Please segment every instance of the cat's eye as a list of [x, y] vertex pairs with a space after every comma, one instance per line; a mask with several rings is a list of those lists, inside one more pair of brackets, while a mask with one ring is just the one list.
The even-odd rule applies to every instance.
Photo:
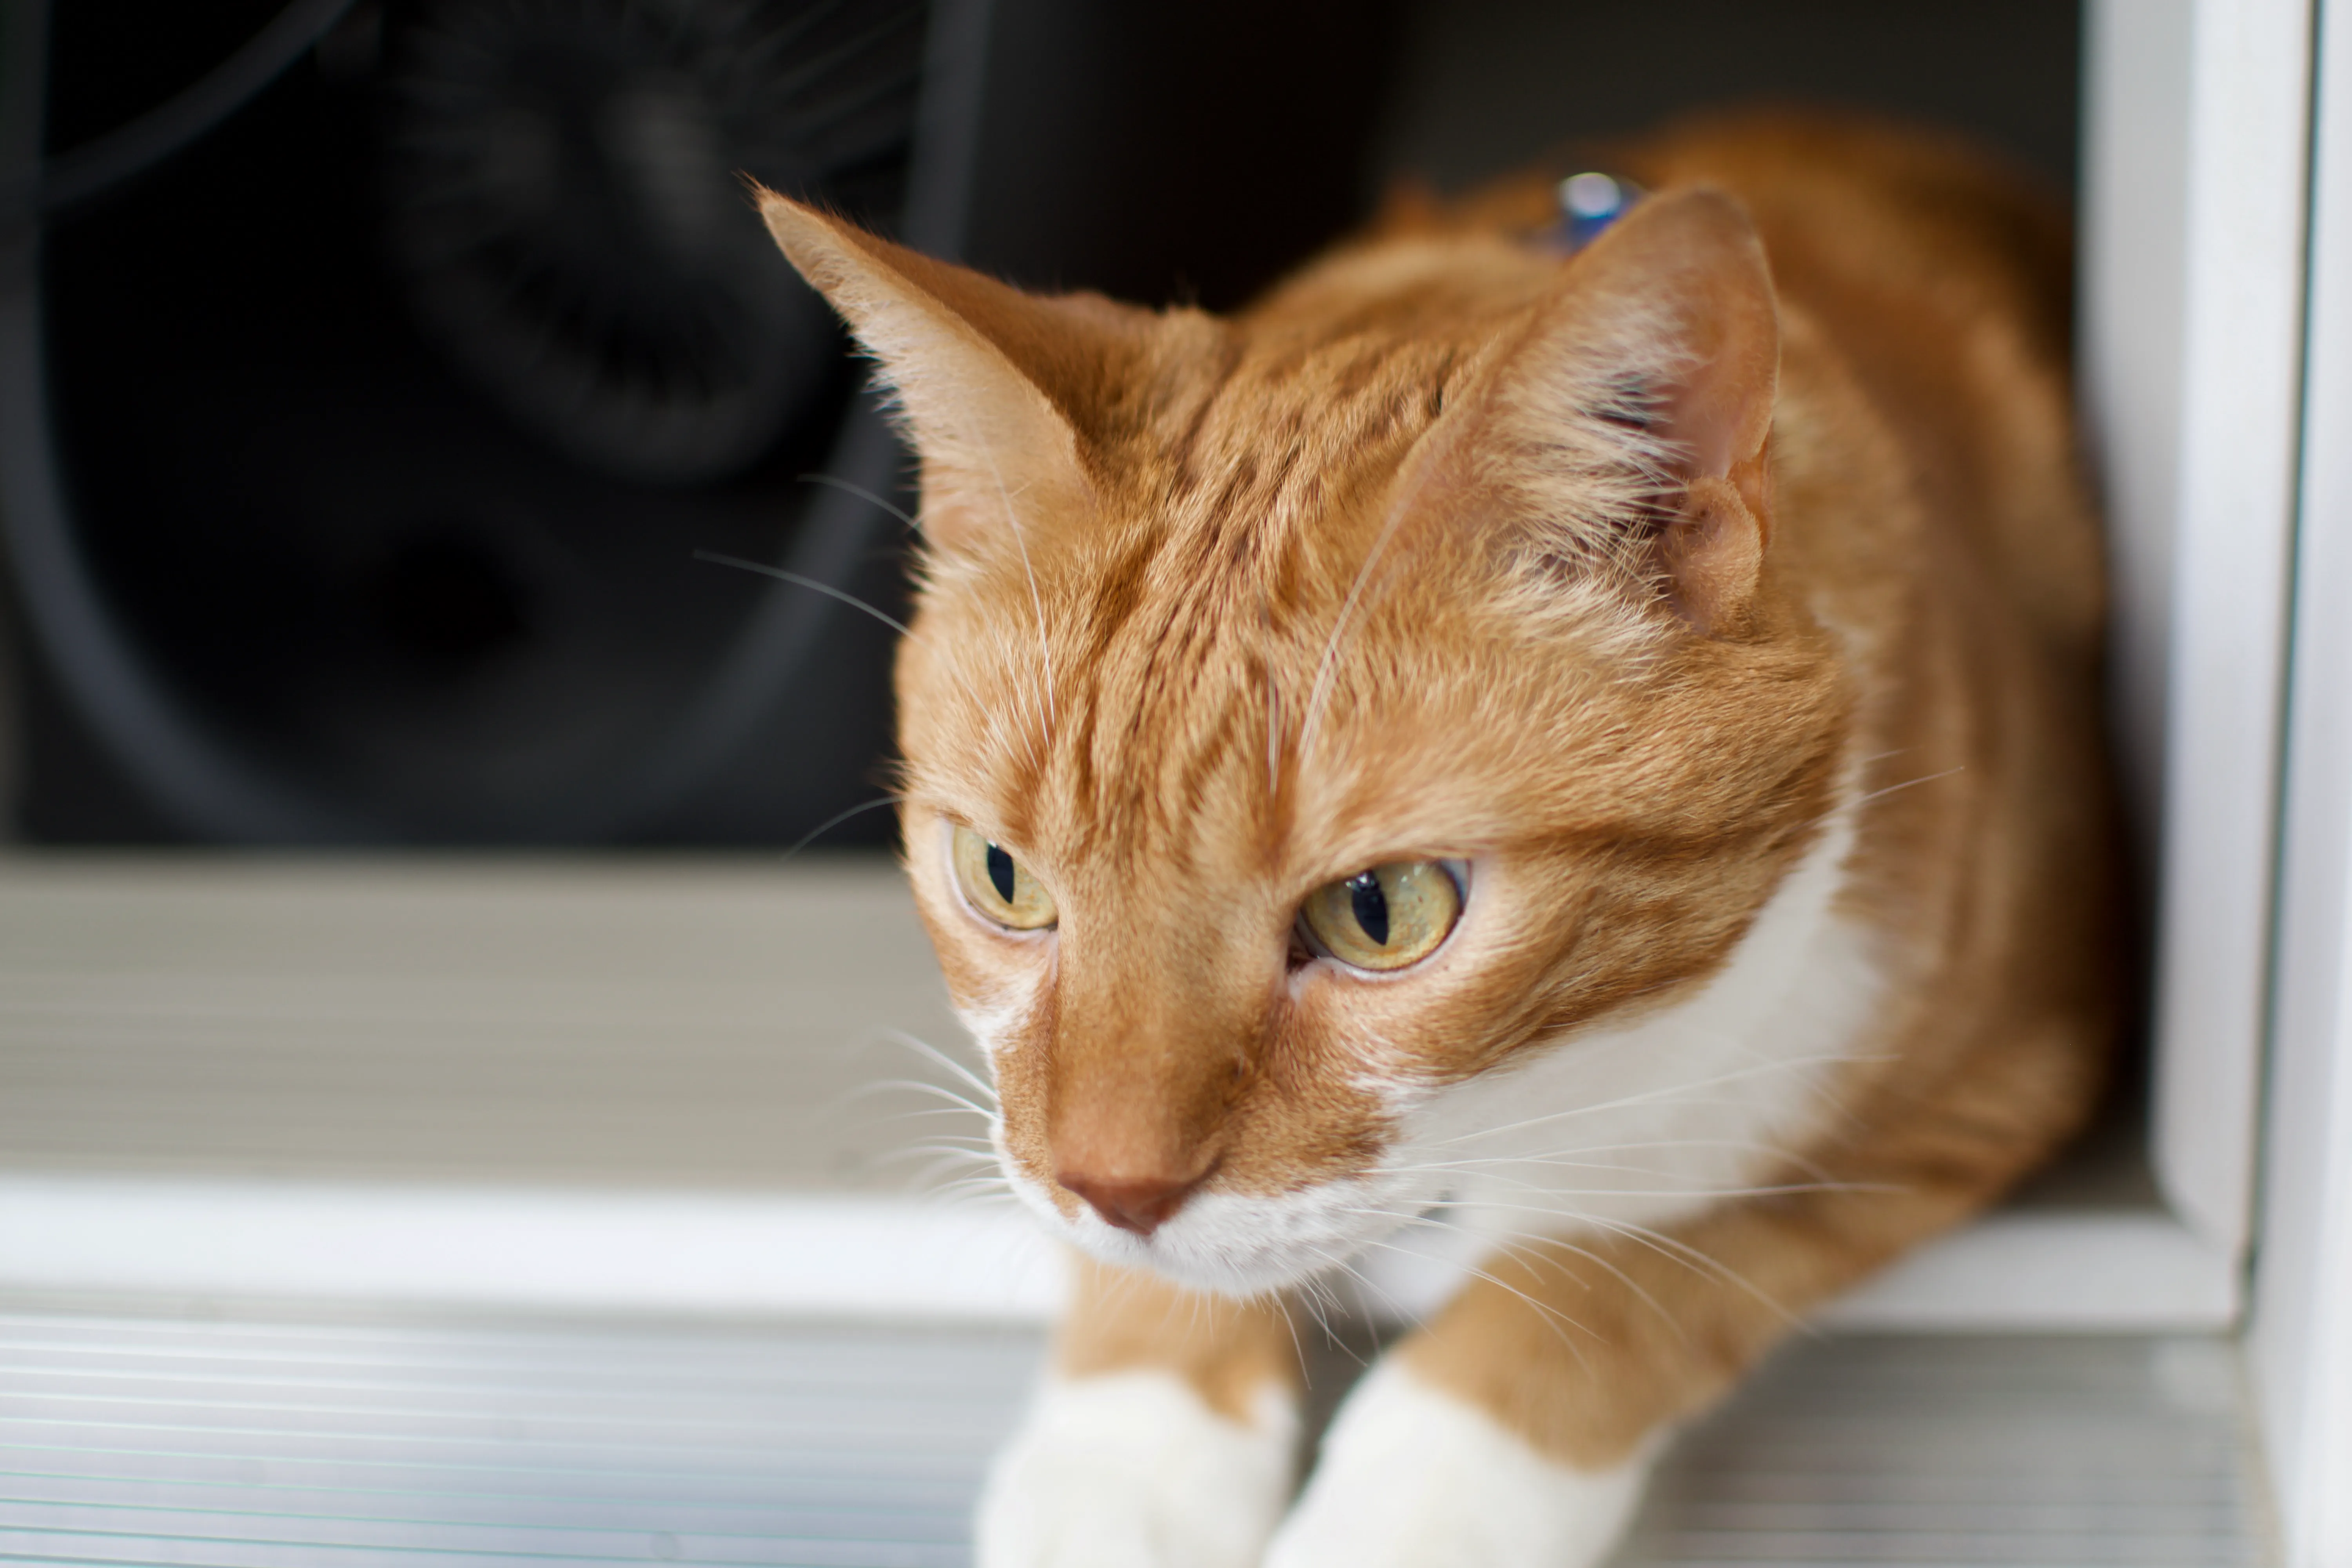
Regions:
[[1442, 861], [1400, 860], [1382, 864], [1318, 889], [1306, 900], [1298, 917], [1302, 934], [1314, 950], [1357, 968], [1378, 972], [1400, 970], [1426, 957], [1442, 943], [1458, 921], [1462, 907], [1462, 886], [1454, 871]]
[[991, 921], [1014, 931], [1034, 931], [1055, 925], [1058, 911], [1050, 892], [1005, 849], [971, 828], [957, 825], [952, 831], [950, 859], [959, 888], [972, 908]]

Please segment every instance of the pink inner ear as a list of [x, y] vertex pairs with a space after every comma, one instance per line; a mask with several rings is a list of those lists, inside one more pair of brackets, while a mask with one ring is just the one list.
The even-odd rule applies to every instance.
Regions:
[[1685, 279], [1688, 289], [1676, 302], [1685, 344], [1694, 358], [1673, 400], [1669, 435], [1690, 453], [1690, 478], [1722, 477], [1759, 452], [1769, 433], [1778, 377], [1779, 338], [1777, 311], [1759, 254], [1752, 258], [1737, 251], [1703, 257], [1708, 266], [1700, 277]]
[[1689, 454], [1689, 478], [1721, 478], [1759, 451], [1769, 430], [1777, 366], [1759, 353], [1751, 342], [1721, 342], [1690, 372], [1673, 401], [1668, 435]]
[[1618, 310], [1678, 341], [1683, 364], [1667, 396], [1666, 436], [1689, 453], [1688, 478], [1722, 477], [1759, 452], [1769, 428], [1778, 376], [1779, 325], [1769, 273], [1759, 241], [1742, 208], [1722, 193], [1700, 188], [1654, 197], [1591, 247], [1578, 262], [1585, 310], [1604, 317]]

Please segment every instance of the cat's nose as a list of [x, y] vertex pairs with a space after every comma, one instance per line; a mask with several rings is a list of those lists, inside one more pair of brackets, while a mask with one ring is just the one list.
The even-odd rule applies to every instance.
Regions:
[[1058, 1183], [1085, 1201], [1109, 1225], [1148, 1237], [1175, 1214], [1206, 1178], [1209, 1172], [1177, 1177], [1146, 1176], [1107, 1177], [1078, 1170], [1065, 1170], [1055, 1173]]

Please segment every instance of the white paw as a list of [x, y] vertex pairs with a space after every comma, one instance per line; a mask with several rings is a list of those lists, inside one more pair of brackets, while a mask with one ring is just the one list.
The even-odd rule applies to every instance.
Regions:
[[1648, 1449], [1609, 1471], [1580, 1471], [1549, 1460], [1475, 1406], [1426, 1384], [1391, 1361], [1376, 1367], [1341, 1407], [1303, 1498], [1281, 1529], [1265, 1559], [1265, 1568], [1587, 1568], [1602, 1561], [1615, 1545], [1639, 1499], [1649, 1466]]
[[1220, 1415], [1181, 1380], [1164, 1373], [1137, 1372], [1047, 1384], [1009, 1447], [998, 1457], [982, 1497], [977, 1527], [979, 1568], [1255, 1568], [1289, 1493], [1297, 1438], [1297, 1416], [1291, 1400], [1269, 1386], [1247, 1423]]

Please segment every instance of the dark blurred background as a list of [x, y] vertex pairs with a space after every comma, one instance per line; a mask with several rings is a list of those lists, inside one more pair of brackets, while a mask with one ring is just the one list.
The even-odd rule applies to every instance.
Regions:
[[[1357, 220], [1400, 174], [1456, 188], [1576, 137], [1636, 128], [1686, 108], [1767, 97], [1858, 104], [1963, 128], [2068, 190], [2075, 174], [2079, 15], [2050, 0], [1575, 3], [1521, 0], [1208, 0], [1162, 6], [1034, 0], [6, 0], [0, 199], [0, 529], [5, 529], [14, 831], [47, 842], [791, 844], [879, 795], [887, 774], [889, 630], [812, 588], [695, 558], [698, 550], [772, 565], [901, 614], [907, 472], [835, 326], [768, 246], [735, 181], [739, 170], [1034, 287], [1090, 287], [1143, 301], [1233, 306]], [[147, 149], [138, 172], [74, 184], [75, 156], [204, 79], [274, 22], [308, 26], [282, 72]], [[824, 842], [886, 842], [890, 814], [873, 809], [833, 822]]]

